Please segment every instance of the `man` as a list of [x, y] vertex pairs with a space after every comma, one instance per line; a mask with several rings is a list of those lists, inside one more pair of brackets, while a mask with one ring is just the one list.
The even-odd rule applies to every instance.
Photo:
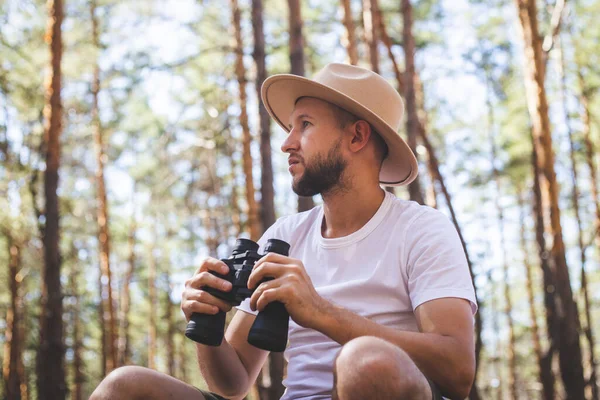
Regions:
[[[163, 374], [137, 367], [124, 367], [110, 374], [92, 395], [94, 399], [111, 398], [240, 399], [250, 390], [268, 354], [246, 342], [255, 314], [272, 301], [282, 301], [290, 315], [289, 343], [285, 353], [288, 363], [285, 399], [417, 399], [466, 398], [475, 372], [473, 317], [476, 308], [474, 293], [464, 254], [456, 232], [446, 217], [434, 209], [398, 199], [381, 189], [380, 184], [400, 186], [410, 183], [417, 176], [417, 160], [397, 132], [401, 122], [403, 106], [400, 96], [382, 77], [368, 70], [343, 64], [329, 64], [311, 80], [293, 75], [277, 75], [265, 80], [261, 95], [270, 114], [289, 134], [281, 148], [288, 155], [294, 191], [302, 196], [322, 195], [323, 205], [302, 213], [279, 219], [260, 239], [261, 246], [271, 237], [291, 243], [290, 257], [270, 253], [256, 263], [247, 285], [256, 292], [238, 309], [219, 348], [197, 344], [199, 366], [212, 393], [203, 392]], [[212, 314], [232, 307], [198, 288], [208, 286], [227, 291], [232, 286], [207, 271], [226, 272], [224, 263], [208, 257], [185, 286], [181, 307], [188, 321], [193, 312]], [[258, 285], [264, 277], [275, 278]]]

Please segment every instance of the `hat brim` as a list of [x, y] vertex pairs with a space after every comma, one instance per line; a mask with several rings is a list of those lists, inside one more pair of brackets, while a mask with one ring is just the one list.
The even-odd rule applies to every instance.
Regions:
[[410, 184], [418, 175], [418, 164], [415, 156], [410, 148], [394, 129], [369, 109], [342, 93], [336, 90], [304, 77], [288, 74], [279, 74], [268, 77], [262, 85], [261, 94], [264, 105], [271, 116], [286, 132], [290, 132], [289, 121], [297, 100], [302, 97], [314, 97], [332, 103], [370, 123], [385, 141], [388, 147], [388, 154], [382, 164], [379, 179], [380, 183], [387, 186], [401, 186]]

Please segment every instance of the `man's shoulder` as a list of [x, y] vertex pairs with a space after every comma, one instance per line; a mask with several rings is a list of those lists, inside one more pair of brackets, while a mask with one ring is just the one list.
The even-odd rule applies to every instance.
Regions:
[[390, 209], [391, 216], [392, 216], [391, 220], [396, 222], [401, 218], [402, 223], [406, 225], [413, 223], [416, 220], [422, 217], [434, 217], [438, 215], [444, 216], [444, 214], [438, 210], [429, 206], [420, 204], [414, 201], [401, 199], [396, 197], [393, 197]]
[[310, 210], [280, 217], [277, 220], [270, 229], [272, 237], [275, 237], [289, 242], [302, 235], [308, 233], [310, 229], [314, 224], [320, 214], [321, 206], [316, 206]]

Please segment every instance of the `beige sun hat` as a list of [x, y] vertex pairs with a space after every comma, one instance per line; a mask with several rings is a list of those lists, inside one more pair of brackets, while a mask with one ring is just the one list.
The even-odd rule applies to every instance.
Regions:
[[367, 69], [345, 64], [333, 63], [327, 65], [311, 79], [295, 75], [285, 74], [274, 75], [266, 79], [262, 86], [261, 95], [267, 110], [272, 117], [286, 132], [291, 131], [288, 123], [296, 102], [300, 97], [313, 97], [332, 103], [370, 123], [385, 141], [388, 147], [388, 154], [383, 162], [379, 178], [380, 183], [389, 186], [398, 186], [407, 185], [415, 179], [418, 173], [417, 160], [408, 145], [398, 134], [404, 110], [403, 102], [397, 91], [381, 76]]

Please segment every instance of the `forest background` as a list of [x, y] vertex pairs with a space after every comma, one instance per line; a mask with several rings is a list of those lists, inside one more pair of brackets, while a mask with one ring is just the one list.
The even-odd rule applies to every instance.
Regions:
[[[0, 393], [6, 399], [83, 399], [112, 369], [125, 364], [145, 365], [203, 388], [192, 342], [184, 337], [185, 322], [178, 306], [183, 285], [205, 256], [227, 257], [237, 236], [255, 238], [278, 217], [311, 207], [321, 199], [297, 199], [291, 190], [285, 155], [279, 151], [285, 133], [268, 119], [258, 100], [257, 89], [268, 74], [287, 73], [310, 76], [329, 62], [347, 62], [376, 70], [397, 87], [407, 106], [403, 134], [419, 158], [420, 175], [415, 184], [394, 191], [397, 196], [441, 209], [453, 221], [465, 246], [480, 306], [476, 319], [478, 371], [470, 399], [599, 399], [594, 334], [599, 331], [600, 219], [597, 148], [600, 142], [599, 86], [600, 82], [600, 1], [467, 0], [345, 0], [341, 1], [225, 0], [5, 0], [0, 3], [0, 333], [3, 383]], [[272, 354], [249, 398], [276, 399], [281, 393], [282, 355]]]

